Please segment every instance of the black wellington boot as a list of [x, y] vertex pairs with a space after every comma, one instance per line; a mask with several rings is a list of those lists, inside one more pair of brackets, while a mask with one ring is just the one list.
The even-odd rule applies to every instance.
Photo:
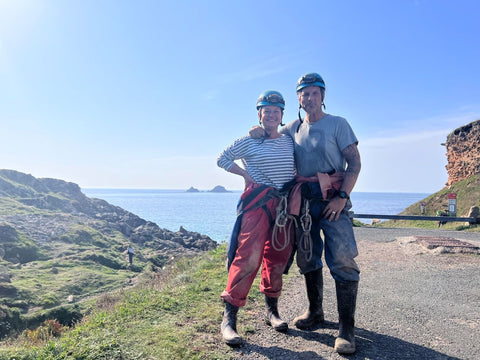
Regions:
[[284, 332], [288, 330], [288, 324], [280, 318], [278, 310], [278, 298], [268, 297], [270, 296], [265, 295], [266, 311], [266, 316], [265, 320], [266, 324], [272, 326], [275, 330], [280, 332]]
[[225, 301], [225, 307], [222, 324], [221, 325], [221, 332], [224, 340], [226, 344], [233, 346], [237, 346], [241, 344], [243, 340], [238, 334], [236, 326], [237, 320], [237, 315], [239, 307], [233, 305]]
[[305, 313], [299, 316], [294, 319], [294, 325], [298, 328], [304, 330], [312, 329], [318, 327], [324, 323], [324, 314], [322, 305], [323, 301], [323, 277], [322, 268], [304, 274], [306, 283], [307, 295], [309, 302], [309, 307]]
[[346, 282], [336, 282], [337, 305], [339, 316], [339, 334], [335, 341], [335, 351], [340, 354], [352, 354], [356, 351], [354, 332], [354, 319], [358, 286], [358, 282], [354, 281]]

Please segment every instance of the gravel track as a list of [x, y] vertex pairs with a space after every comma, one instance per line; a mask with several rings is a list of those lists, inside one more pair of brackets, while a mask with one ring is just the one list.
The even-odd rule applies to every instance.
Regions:
[[246, 333], [241, 328], [247, 324], [238, 323], [239, 334], [247, 341], [238, 348], [231, 349], [224, 345], [227, 354], [233, 359], [390, 359], [480, 359], [480, 256], [469, 254], [447, 254], [425, 248], [413, 242], [413, 236], [430, 236], [451, 237], [480, 246], [480, 233], [404, 228], [354, 228], [360, 254], [357, 259], [361, 272], [356, 314], [356, 354], [344, 356], [335, 353], [333, 347], [338, 328], [334, 280], [324, 267], [324, 307], [326, 322], [325, 327], [312, 331], [301, 331], [292, 326], [292, 319], [306, 310], [307, 304], [304, 278], [296, 272], [285, 285], [279, 304], [280, 314], [290, 327], [287, 333], [279, 333], [263, 323], [263, 309], [258, 310], [257, 320], [247, 325], [255, 331]]

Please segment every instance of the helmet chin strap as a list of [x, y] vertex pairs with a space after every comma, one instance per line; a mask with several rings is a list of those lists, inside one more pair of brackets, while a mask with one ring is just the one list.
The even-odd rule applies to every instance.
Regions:
[[303, 123], [303, 119], [301, 117], [301, 111], [299, 111], [303, 108], [302, 107], [299, 103], [298, 118], [300, 122], [299, 126], [298, 126], [296, 131], [297, 133], [299, 129], [301, 124]]

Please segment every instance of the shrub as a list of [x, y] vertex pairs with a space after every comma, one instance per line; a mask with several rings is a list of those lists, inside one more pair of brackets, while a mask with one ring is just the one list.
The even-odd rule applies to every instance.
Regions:
[[22, 335], [25, 339], [29, 345], [36, 345], [46, 342], [50, 340], [54, 337], [60, 337], [65, 327], [56, 320], [49, 319], [44, 321], [38, 328], [32, 330], [28, 329], [23, 332]]
[[60, 301], [57, 296], [53, 293], [47, 293], [42, 299], [42, 304], [43, 308], [50, 308], [60, 304]]
[[150, 258], [149, 259], [154, 265], [161, 268], [162, 267], [166, 264], [168, 260], [168, 256], [164, 255], [158, 255]]
[[20, 315], [19, 309], [13, 308], [13, 309], [3, 305], [0, 305], [0, 339], [1, 339], [7, 336], [11, 333], [17, 331], [22, 327], [22, 321]]

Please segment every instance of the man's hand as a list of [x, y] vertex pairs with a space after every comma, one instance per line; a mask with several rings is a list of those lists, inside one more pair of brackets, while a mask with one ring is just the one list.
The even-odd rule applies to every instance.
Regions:
[[347, 199], [344, 199], [337, 196], [336, 196], [330, 200], [328, 204], [325, 208], [323, 212], [323, 216], [327, 219], [331, 221], [337, 221], [341, 213], [344, 208], [347, 201]]
[[250, 129], [249, 134], [250, 137], [255, 139], [259, 139], [265, 137], [265, 132], [263, 128], [259, 126], [255, 126]]

